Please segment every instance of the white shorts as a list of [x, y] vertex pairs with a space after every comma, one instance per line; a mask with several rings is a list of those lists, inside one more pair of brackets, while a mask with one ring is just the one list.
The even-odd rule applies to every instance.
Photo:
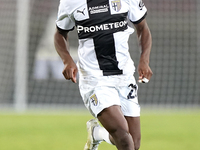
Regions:
[[94, 77], [86, 77], [80, 76], [79, 85], [81, 95], [83, 100], [86, 107], [91, 113], [94, 117], [98, 117], [96, 116], [104, 109], [114, 105], [118, 105], [121, 106], [121, 109], [124, 115], [125, 116], [129, 116], [136, 117], [140, 116], [140, 106], [138, 102], [138, 98], [137, 93], [138, 87], [135, 81], [135, 79], [133, 75], [128, 76], [122, 75], [114, 75], [116, 76], [112, 76]]

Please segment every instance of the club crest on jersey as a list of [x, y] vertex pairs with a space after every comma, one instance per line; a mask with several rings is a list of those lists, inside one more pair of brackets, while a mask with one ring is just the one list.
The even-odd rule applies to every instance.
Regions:
[[112, 2], [111, 0], [112, 7], [114, 10], [118, 12], [119, 10], [120, 12], [121, 6], [121, 1], [119, 0], [113, 0]]
[[94, 93], [91, 97], [90, 95], [90, 100], [93, 105], [96, 106], [98, 105], [98, 100], [95, 94]]

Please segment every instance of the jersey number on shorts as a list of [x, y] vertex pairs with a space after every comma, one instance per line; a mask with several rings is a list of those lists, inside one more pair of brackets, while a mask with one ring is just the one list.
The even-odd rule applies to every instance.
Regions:
[[131, 88], [131, 90], [127, 96], [127, 99], [132, 99], [136, 97], [137, 97], [137, 85], [129, 84], [131, 85], [127, 86]]

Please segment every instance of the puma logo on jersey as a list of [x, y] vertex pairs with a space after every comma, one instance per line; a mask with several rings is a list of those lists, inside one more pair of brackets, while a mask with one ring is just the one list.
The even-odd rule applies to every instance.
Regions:
[[77, 10], [77, 13], [81, 13], [85, 16], [84, 10], [86, 9], [84, 7], [83, 11]]
[[139, 2], [140, 11], [141, 10], [142, 10], [144, 6], [144, 4], [142, 0]]

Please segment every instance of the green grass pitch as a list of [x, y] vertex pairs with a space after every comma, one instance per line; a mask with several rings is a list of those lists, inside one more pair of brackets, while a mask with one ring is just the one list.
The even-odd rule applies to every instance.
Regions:
[[[88, 112], [82, 112], [76, 113], [70, 112], [64, 112], [62, 113], [27, 113], [23, 114], [5, 113], [0, 113], [0, 150], [83, 150], [84, 145], [86, 141], [87, 136], [86, 127], [86, 121], [92, 118]], [[200, 150], [200, 111], [197, 110], [188, 112], [181, 111], [163, 112], [157, 111], [153, 112], [149, 111], [145, 111], [141, 113], [141, 127], [142, 133], [141, 150], [189, 150], [187, 149], [196, 150]], [[99, 146], [99, 150], [116, 150], [115, 147], [104, 142]]]

